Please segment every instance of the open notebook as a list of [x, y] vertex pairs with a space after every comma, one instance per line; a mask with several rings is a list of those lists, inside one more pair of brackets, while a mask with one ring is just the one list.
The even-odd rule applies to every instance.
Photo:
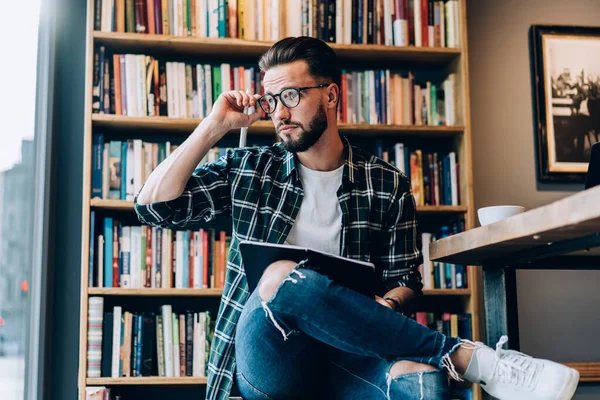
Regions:
[[254, 291], [264, 271], [271, 263], [281, 260], [289, 260], [299, 262], [308, 259], [307, 267], [325, 275], [338, 284], [370, 297], [374, 296], [377, 292], [377, 284], [374, 264], [368, 262], [358, 261], [299, 246], [284, 244], [278, 244], [249, 241], [240, 241], [240, 250], [250, 291]]

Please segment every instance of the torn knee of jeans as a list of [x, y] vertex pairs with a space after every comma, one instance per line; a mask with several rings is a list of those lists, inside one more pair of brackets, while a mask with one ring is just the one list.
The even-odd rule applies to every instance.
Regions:
[[[440, 368], [447, 371], [451, 378], [455, 380], [460, 382], [465, 381], [461, 377], [452, 361], [450, 356], [460, 347], [464, 345], [462, 341], [452, 347], [450, 351], [442, 357], [440, 364]], [[467, 342], [474, 343], [469, 341], [463, 341]]]
[[[298, 283], [298, 279], [305, 279], [306, 279], [306, 275], [305, 275], [300, 271], [297, 269], [293, 269], [288, 276], [283, 282], [290, 281], [294, 283], [294, 284]], [[294, 278], [294, 276], [296, 276], [299, 278]]]
[[296, 265], [292, 270], [290, 270], [281, 282], [278, 283], [277, 287], [261, 291], [261, 286], [264, 290], [265, 287], [259, 284], [259, 297], [262, 306], [265, 312], [265, 316], [272, 322], [277, 330], [282, 334], [284, 341], [288, 340], [289, 336], [295, 333], [299, 332], [292, 329], [287, 329], [287, 332], [277, 320], [273, 314], [272, 310], [269, 308], [269, 304], [275, 297], [282, 285], [286, 284], [286, 282], [291, 282], [291, 284], [298, 284], [300, 279], [306, 279], [306, 275], [297, 269], [305, 264], [307, 260], [304, 260]]
[[423, 375], [426, 373], [432, 373], [436, 371], [428, 371], [426, 372], [417, 372], [406, 374], [401, 375], [394, 377], [389, 373], [386, 373], [387, 390], [386, 394], [387, 399], [390, 400], [390, 389], [392, 384], [400, 378], [408, 377], [410, 375], [417, 375], [419, 380], [420, 400], [424, 400], [424, 390]]
[[279, 323], [273, 314], [267, 303], [268, 302], [261, 301], [261, 304], [265, 312], [265, 316], [271, 320], [275, 327], [282, 335], [285, 342], [292, 334], [299, 333], [299, 331], [292, 329], [287, 329], [287, 333], [283, 325]]
[[[395, 390], [396, 394], [398, 388], [405, 388], [408, 379], [412, 384], [407, 386], [410, 388], [415, 388], [418, 384], [418, 389], [419, 399], [422, 400], [433, 398], [439, 398], [436, 396], [449, 390], [447, 384], [447, 379], [443, 371], [436, 369], [426, 371], [412, 372], [393, 377], [390, 373], [386, 373], [387, 391], [387, 400], [391, 399], [390, 394], [392, 385], [398, 385]], [[411, 392], [411, 399], [414, 394], [416, 393]]]
[[394, 376], [388, 373], [386, 374], [386, 378], [390, 380], [396, 381], [404, 379], [404, 378], [409, 379], [413, 379], [414, 377], [431, 375], [442, 374], [446, 377], [446, 372], [436, 369], [435, 370], [421, 371], [415, 372], [411, 372], [399, 375]]
[[300, 279], [304, 279], [307, 277], [297, 269], [301, 267], [306, 263], [307, 259], [297, 264], [283, 275], [280, 270], [276, 271], [266, 269], [262, 276], [258, 286], [258, 292], [261, 302], [270, 302], [276, 295], [282, 285], [286, 282], [290, 282], [294, 284], [298, 284]]
[[387, 373], [393, 377], [396, 377], [409, 374], [411, 373], [422, 372], [438, 371], [440, 370], [431, 365], [409, 360], [398, 360], [392, 364]]

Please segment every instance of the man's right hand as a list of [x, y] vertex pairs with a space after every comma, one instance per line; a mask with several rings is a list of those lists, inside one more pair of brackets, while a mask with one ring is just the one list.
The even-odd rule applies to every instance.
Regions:
[[[190, 136], [150, 174], [137, 198], [138, 204], [147, 204], [172, 200], [178, 198], [183, 192], [187, 183], [198, 164], [207, 153], [228, 131], [249, 126], [265, 115], [257, 102], [260, 95], [251, 96], [241, 91], [229, 91], [220, 95], [214, 104], [211, 113], [204, 119]], [[255, 113], [248, 115], [242, 112], [246, 106], [255, 107]]]
[[[266, 115], [259, 105], [257, 101], [261, 96], [257, 94], [250, 95], [242, 91], [229, 91], [221, 94], [214, 104], [211, 112], [206, 118], [222, 126], [224, 132], [235, 129], [239, 129], [243, 127], [247, 127]], [[255, 113], [248, 115], [243, 113], [244, 107], [255, 107]]]

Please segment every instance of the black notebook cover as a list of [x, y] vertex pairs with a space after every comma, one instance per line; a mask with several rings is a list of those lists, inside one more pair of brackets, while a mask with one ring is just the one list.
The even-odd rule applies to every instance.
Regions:
[[281, 260], [290, 260], [296, 262], [300, 262], [307, 259], [306, 267], [328, 276], [332, 280], [338, 284], [370, 297], [374, 296], [378, 292], [374, 264], [337, 256], [303, 247], [290, 245], [248, 241], [241, 241], [239, 246], [250, 291], [254, 291], [265, 269], [274, 262]]
[[103, 330], [102, 334], [103, 338], [102, 343], [102, 349], [101, 372], [101, 377], [111, 377], [112, 361], [112, 349], [113, 327], [113, 318], [114, 320], [113, 312], [105, 312], [103, 318]]

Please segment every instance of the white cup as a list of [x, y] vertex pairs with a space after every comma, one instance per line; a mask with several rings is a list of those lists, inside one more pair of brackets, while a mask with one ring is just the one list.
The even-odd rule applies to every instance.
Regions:
[[507, 205], [501, 206], [493, 206], [485, 207], [478, 209], [478, 217], [481, 225], [484, 226], [492, 223], [497, 222], [510, 217], [516, 215], [525, 211], [525, 208], [521, 206]]

